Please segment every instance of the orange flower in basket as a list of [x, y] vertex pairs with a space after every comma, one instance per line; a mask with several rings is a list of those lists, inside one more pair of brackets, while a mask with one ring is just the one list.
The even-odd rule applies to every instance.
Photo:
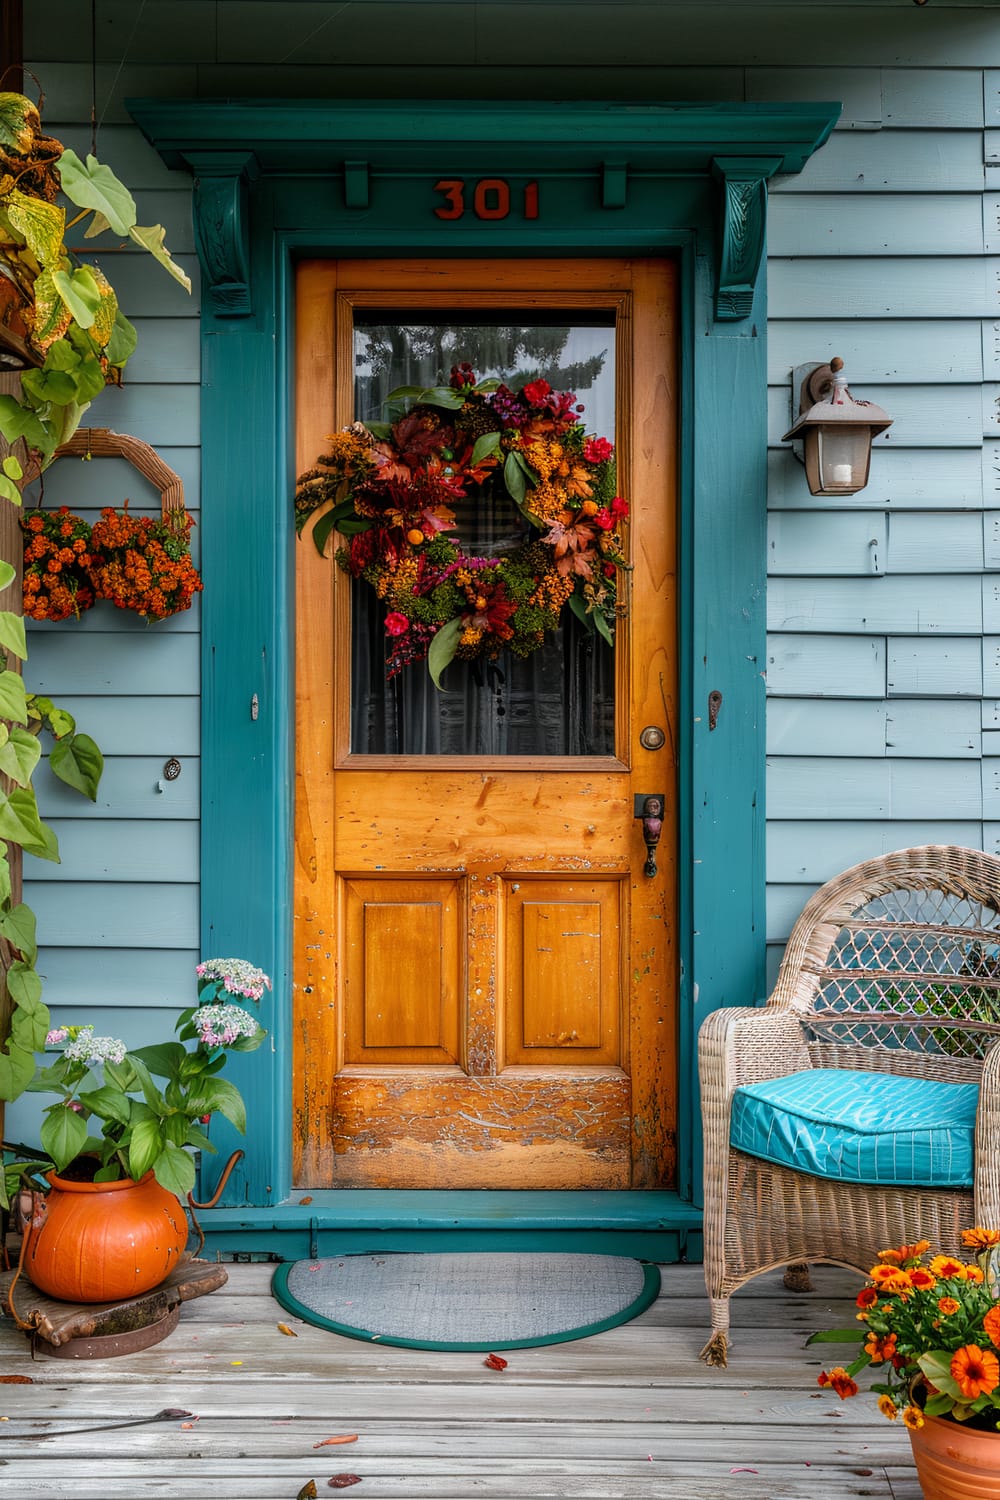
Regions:
[[93, 605], [95, 596], [89, 574], [91, 529], [87, 522], [64, 506], [53, 512], [35, 511], [21, 517], [24, 547], [23, 610], [27, 617], [41, 621], [61, 621], [72, 615], [77, 618]]
[[161, 519], [130, 515], [127, 500], [121, 512], [105, 507], [91, 535], [91, 576], [97, 596], [111, 601], [117, 608], [134, 610], [140, 616], [157, 621], [190, 608], [194, 595], [204, 587], [191, 561], [189, 542], [193, 521], [186, 511], [169, 511]]

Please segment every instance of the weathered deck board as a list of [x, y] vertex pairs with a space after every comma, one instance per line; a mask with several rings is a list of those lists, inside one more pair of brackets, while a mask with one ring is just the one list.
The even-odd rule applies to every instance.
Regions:
[[[658, 1302], [633, 1323], [580, 1342], [510, 1352], [504, 1373], [487, 1370], [481, 1354], [423, 1352], [352, 1341], [305, 1325], [282, 1310], [269, 1295], [270, 1265], [234, 1265], [226, 1288], [184, 1307], [177, 1332], [152, 1350], [108, 1361], [34, 1360], [21, 1333], [0, 1322], [0, 1363], [5, 1374], [29, 1375], [33, 1383], [0, 1388], [0, 1463], [3, 1489], [23, 1500], [108, 1500], [108, 1496], [167, 1495], [177, 1500], [286, 1500], [313, 1477], [321, 1495], [331, 1475], [351, 1471], [363, 1479], [355, 1493], [373, 1500], [467, 1500], [472, 1494], [509, 1500], [720, 1500], [737, 1494], [762, 1500], [826, 1500], [827, 1496], [920, 1500], [905, 1433], [879, 1418], [871, 1401], [841, 1403], [815, 1387], [820, 1355], [804, 1345], [812, 1329], [850, 1324], [857, 1277], [827, 1267], [817, 1270], [813, 1294], [786, 1294], [777, 1275], [760, 1278], [734, 1300], [734, 1345], [728, 1370], [708, 1369], [697, 1360], [707, 1316], [700, 1266], [666, 1266]], [[104, 1424], [156, 1413], [168, 1406], [183, 1407], [197, 1419], [185, 1430], [179, 1420], [99, 1432]], [[323, 1437], [357, 1432], [354, 1444], [316, 1449]], [[279, 1321], [296, 1330], [297, 1338], [279, 1333]]]

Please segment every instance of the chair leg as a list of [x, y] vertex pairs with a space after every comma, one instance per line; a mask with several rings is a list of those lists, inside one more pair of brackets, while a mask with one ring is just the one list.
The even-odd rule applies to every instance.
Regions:
[[728, 1362], [728, 1340], [730, 1317], [730, 1300], [728, 1296], [710, 1296], [709, 1300], [713, 1333], [711, 1337], [700, 1353], [700, 1358], [708, 1365], [718, 1367], [726, 1367]]
[[813, 1290], [808, 1263], [799, 1262], [788, 1266], [785, 1270], [783, 1280], [785, 1288], [794, 1292], [809, 1292]]

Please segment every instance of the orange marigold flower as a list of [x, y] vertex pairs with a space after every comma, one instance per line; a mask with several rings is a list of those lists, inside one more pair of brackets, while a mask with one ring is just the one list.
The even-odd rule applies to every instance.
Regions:
[[842, 1400], [857, 1395], [858, 1387], [856, 1383], [843, 1367], [834, 1367], [828, 1372], [823, 1370], [818, 1377], [818, 1383], [822, 1386], [830, 1386]]
[[920, 1408], [914, 1405], [909, 1405], [902, 1411], [902, 1419], [907, 1428], [914, 1430], [920, 1429], [924, 1424], [924, 1417]]
[[979, 1266], [971, 1265], [965, 1269], [965, 1280], [970, 1283], [975, 1284], [982, 1284], [985, 1278], [982, 1270]]
[[891, 1292], [905, 1294], [911, 1290], [911, 1285], [908, 1273], [896, 1267], [884, 1263], [873, 1268], [870, 1274], [880, 1293]]
[[950, 1316], [956, 1313], [960, 1310], [960, 1303], [954, 1298], [950, 1296], [945, 1296], [940, 1298], [937, 1304], [939, 1311], [946, 1316]]
[[986, 1312], [983, 1322], [985, 1332], [995, 1346], [1000, 1347], [1000, 1305], [995, 1305]]
[[931, 1259], [929, 1270], [939, 1279], [965, 1279], [966, 1268], [964, 1264], [947, 1255], [937, 1255]]
[[973, 1401], [982, 1394], [989, 1394], [1000, 1385], [1000, 1362], [990, 1350], [983, 1350], [977, 1345], [969, 1344], [956, 1351], [951, 1360], [950, 1371], [962, 1394], [968, 1401]]
[[886, 1335], [880, 1335], [873, 1331], [869, 1331], [863, 1348], [875, 1365], [892, 1358], [896, 1351], [897, 1335], [893, 1333]]
[[918, 1266], [906, 1271], [912, 1288], [919, 1290], [932, 1290], [936, 1284], [936, 1278], [926, 1269]]
[[879, 1294], [875, 1287], [866, 1287], [857, 1295], [856, 1304], [859, 1308], [865, 1309], [869, 1309], [875, 1305], [878, 1301]]
[[900, 1266], [909, 1261], [915, 1261], [930, 1248], [930, 1242], [926, 1240], [921, 1240], [910, 1244], [906, 1244], [879, 1252], [879, 1260], [892, 1265]]
[[890, 1396], [883, 1394], [878, 1399], [878, 1407], [883, 1416], [890, 1420], [895, 1420], [898, 1415], [898, 1408]]
[[969, 1248], [984, 1249], [1000, 1245], [1000, 1230], [990, 1230], [980, 1227], [962, 1231], [962, 1244]]

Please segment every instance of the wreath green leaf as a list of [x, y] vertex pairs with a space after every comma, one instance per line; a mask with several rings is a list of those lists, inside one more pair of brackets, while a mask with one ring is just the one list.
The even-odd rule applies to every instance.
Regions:
[[446, 623], [434, 636], [431, 641], [427, 656], [428, 671], [436, 688], [441, 691], [441, 674], [455, 657], [462, 631], [462, 623], [460, 618], [454, 618]]

